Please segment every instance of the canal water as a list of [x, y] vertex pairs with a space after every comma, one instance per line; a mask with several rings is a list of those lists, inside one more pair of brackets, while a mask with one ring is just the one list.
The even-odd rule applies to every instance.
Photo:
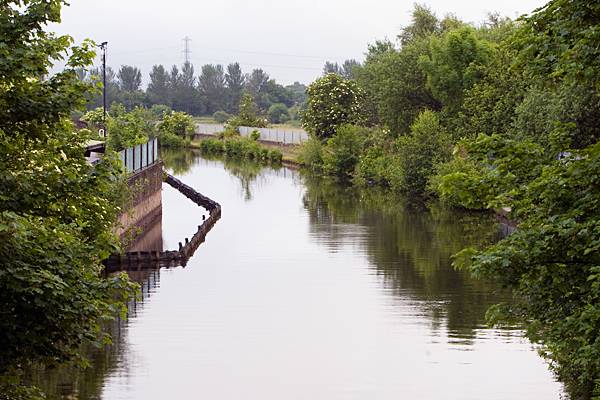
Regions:
[[[260, 400], [417, 399], [560, 399], [562, 390], [543, 361], [518, 328], [492, 329], [485, 326], [485, 310], [492, 304], [509, 300], [508, 295], [492, 285], [477, 281], [451, 267], [451, 255], [467, 245], [482, 245], [498, 239], [502, 229], [490, 216], [455, 213], [433, 206], [428, 209], [374, 189], [356, 190], [330, 181], [302, 175], [287, 168], [272, 169], [245, 162], [207, 160], [190, 151], [163, 154], [168, 168], [177, 178], [222, 204], [222, 216], [186, 267], [142, 273], [132, 278], [142, 282], [144, 298], [130, 306], [130, 318], [111, 327], [116, 344], [100, 351], [92, 351], [91, 368], [77, 375], [73, 370], [45, 374], [40, 380], [45, 388], [55, 398], [122, 400], [171, 399]], [[202, 210], [171, 187], [163, 186], [162, 240], [164, 249], [176, 249], [179, 241], [195, 232]]]

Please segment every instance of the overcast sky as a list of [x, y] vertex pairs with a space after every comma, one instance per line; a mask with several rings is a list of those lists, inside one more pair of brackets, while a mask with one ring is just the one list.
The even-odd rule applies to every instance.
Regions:
[[[386, 37], [393, 40], [401, 28], [409, 23], [413, 2], [385, 0], [241, 0], [184, 1], [180, 0], [72, 0], [70, 6], [63, 8], [62, 23], [51, 27], [55, 32], [71, 34], [78, 42], [87, 37], [98, 42], [109, 41], [108, 65], [115, 69], [124, 64], [138, 66], [142, 71], [146, 83], [152, 64], [162, 64], [168, 67], [184, 62], [183, 37], [190, 37], [191, 60], [198, 73], [202, 64], [239, 62], [245, 73], [259, 66], [280, 83], [287, 84], [297, 81], [309, 83], [319, 76], [326, 60], [341, 62], [350, 58], [362, 60], [367, 44]], [[514, 18], [545, 4], [545, 0], [460, 0], [456, 1], [430, 0], [425, 2], [439, 16], [452, 12], [464, 21], [479, 23], [492, 11]]]

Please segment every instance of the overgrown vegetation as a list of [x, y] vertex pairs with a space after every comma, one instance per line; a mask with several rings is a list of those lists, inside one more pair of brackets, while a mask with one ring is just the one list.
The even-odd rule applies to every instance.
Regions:
[[[515, 234], [484, 250], [467, 249], [457, 256], [455, 265], [468, 268], [476, 275], [494, 279], [514, 291], [515, 302], [508, 306], [498, 306], [489, 311], [491, 323], [515, 319], [524, 324], [531, 340], [537, 343], [574, 398], [600, 397], [600, 310], [598, 284], [600, 277], [599, 166], [600, 68], [597, 62], [600, 52], [600, 4], [579, 0], [553, 0], [518, 23], [492, 15], [481, 26], [473, 26], [450, 16], [440, 20], [426, 6], [415, 6], [412, 23], [401, 31], [397, 45], [385, 40], [369, 46], [364, 65], [353, 65], [350, 74], [339, 69], [310, 85], [305, 125], [314, 137], [303, 145], [301, 160], [308, 168], [363, 184], [381, 184], [397, 191], [425, 197], [439, 197], [446, 205], [469, 209], [509, 209], [509, 217], [520, 224]], [[348, 113], [351, 95], [335, 95], [341, 86], [365, 98], [364, 105]]]
[[[57, 36], [41, 31], [46, 24], [60, 21], [61, 0], [5, 2], [1, 9], [0, 33], [0, 177], [0, 392], [4, 398], [28, 398], [40, 395], [35, 389], [22, 387], [19, 381], [22, 368], [32, 362], [51, 364], [80, 358], [79, 348], [82, 342], [104, 343], [111, 339], [100, 331], [100, 323], [124, 311], [125, 302], [135, 291], [125, 274], [101, 278], [101, 260], [117, 250], [118, 240], [111, 232], [125, 191], [118, 162], [110, 154], [93, 167], [84, 159], [84, 144], [92, 137], [88, 130], [76, 132], [70, 120], [71, 112], [85, 107], [86, 95], [93, 88], [78, 79], [76, 70], [90, 64], [94, 56], [94, 43], [85, 40], [80, 47], [72, 47], [72, 39], [67, 36]], [[63, 71], [50, 76], [50, 66], [64, 57], [67, 62]]]
[[277, 149], [270, 149], [261, 145], [254, 138], [232, 137], [224, 139], [216, 139], [210, 138], [202, 140], [199, 145], [202, 152], [209, 154], [223, 154], [228, 157], [237, 158], [246, 158], [252, 160], [276, 164], [281, 163], [283, 156], [282, 152]]

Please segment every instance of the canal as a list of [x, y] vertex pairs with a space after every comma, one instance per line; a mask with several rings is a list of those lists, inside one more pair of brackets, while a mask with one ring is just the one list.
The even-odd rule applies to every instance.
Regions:
[[[509, 300], [507, 294], [492, 285], [477, 281], [451, 267], [451, 255], [467, 245], [483, 245], [499, 238], [503, 229], [489, 216], [449, 212], [433, 205], [428, 209], [374, 189], [358, 190], [282, 168], [272, 169], [245, 162], [207, 160], [190, 151], [164, 152], [167, 169], [183, 182], [222, 204], [222, 216], [185, 268], [165, 269], [134, 276], [143, 286], [144, 298], [130, 306], [130, 319], [111, 326], [116, 344], [91, 353], [91, 368], [82, 373], [55, 371], [37, 378], [53, 398], [120, 400], [174, 399], [379, 399], [559, 399], [563, 390], [518, 328], [491, 329], [485, 326], [485, 310], [492, 304]], [[195, 231], [200, 217], [199, 207], [170, 187], [163, 185], [162, 241], [164, 249], [176, 249], [178, 242]]]

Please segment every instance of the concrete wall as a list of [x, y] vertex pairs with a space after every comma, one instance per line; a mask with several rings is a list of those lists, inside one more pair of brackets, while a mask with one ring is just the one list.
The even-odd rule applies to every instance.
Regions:
[[[151, 231], [154, 226], [162, 221], [162, 187], [163, 175], [162, 162], [158, 162], [132, 175], [128, 180], [132, 195], [126, 207], [126, 211], [119, 218], [116, 233], [121, 237], [122, 241], [132, 247], [140, 247], [138, 242], [143, 238], [145, 234]], [[151, 242], [157, 243], [154, 237]], [[160, 250], [155, 248], [146, 250]]]

